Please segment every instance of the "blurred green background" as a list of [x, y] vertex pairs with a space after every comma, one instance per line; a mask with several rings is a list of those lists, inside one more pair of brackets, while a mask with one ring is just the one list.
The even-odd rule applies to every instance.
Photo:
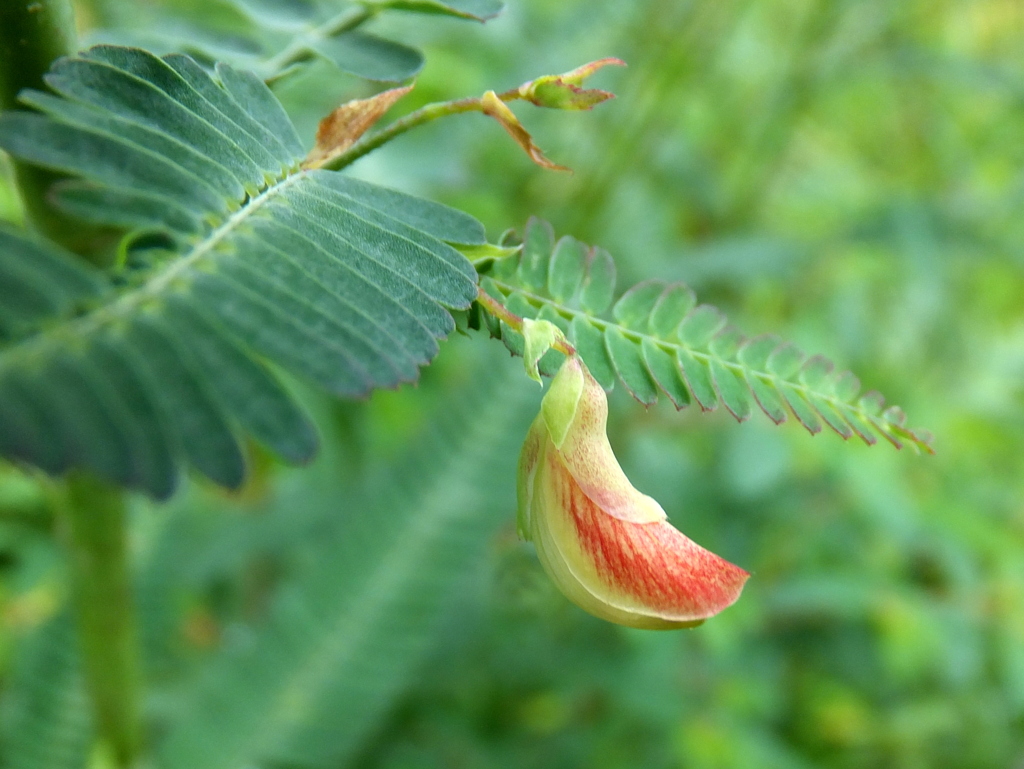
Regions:
[[[295, 383], [324, 428], [324, 454], [311, 468], [285, 469], [252, 448], [253, 480], [241, 495], [229, 496], [194, 483], [163, 508], [136, 501], [133, 532], [152, 724], [173, 734], [183, 712], [210, 721], [207, 736], [181, 737], [179, 755], [203, 756], [235, 723], [212, 705], [210, 689], [238, 687], [238, 698], [268, 706], [284, 685], [243, 692], [268, 666], [244, 655], [268, 624], [316, 627], [321, 649], [357, 637], [356, 652], [280, 660], [281, 675], [338, 676], [352, 685], [327, 703], [283, 705], [265, 718], [310, 722], [310, 740], [336, 741], [329, 766], [368, 769], [540, 769], [1005, 768], [1024, 766], [1024, 164], [1024, 6], [1015, 0], [562, 0], [512, 0], [503, 16], [482, 26], [410, 15], [381, 17], [372, 26], [426, 50], [427, 65], [397, 114], [427, 102], [503, 89], [604, 56], [619, 56], [629, 68], [603, 70], [593, 81], [619, 97], [587, 114], [514, 107], [541, 147], [574, 175], [541, 171], [483, 115], [456, 117], [403, 137], [353, 167], [357, 175], [458, 206], [483, 220], [492, 239], [534, 214], [616, 256], [622, 286], [647, 278], [682, 279], [750, 335], [772, 331], [853, 371], [936, 435], [934, 458], [808, 434], [793, 423], [774, 428], [760, 413], [739, 426], [725, 413], [676, 412], [665, 403], [647, 411], [616, 390], [610, 436], [627, 473], [693, 539], [753, 573], [740, 603], [696, 630], [659, 633], [622, 629], [591, 618], [562, 599], [514, 531], [514, 467], [518, 445], [541, 395], [499, 345], [480, 336], [452, 339], [418, 386], [377, 394], [367, 403], [333, 403]], [[6, 745], [46, 742], [73, 766], [89, 753], [90, 729], [63, 608], [67, 592], [44, 484], [10, 467], [0, 470], [0, 662]], [[276, 90], [310, 141], [317, 119], [343, 100], [375, 89], [324, 64], [282, 82]], [[294, 592], [316, 592], [324, 613], [348, 607], [330, 627], [286, 612]], [[18, 218], [9, 183], [0, 186], [0, 215]], [[235, 659], [234, 678], [216, 678], [223, 659]]]

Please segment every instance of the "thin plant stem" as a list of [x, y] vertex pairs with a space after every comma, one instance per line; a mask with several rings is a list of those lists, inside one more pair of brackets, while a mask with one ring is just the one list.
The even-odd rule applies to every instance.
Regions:
[[319, 26], [299, 37], [279, 52], [265, 61], [261, 67], [265, 79], [272, 81], [282, 77], [291, 66], [312, 57], [309, 46], [311, 40], [325, 39], [333, 37], [356, 28], [375, 16], [379, 9], [364, 7], [341, 12]]
[[414, 128], [445, 116], [482, 110], [480, 98], [466, 98], [459, 100], [429, 104], [388, 125], [384, 129], [362, 139], [345, 152], [323, 166], [330, 170], [338, 170], [345, 167], [388, 142]]
[[[524, 324], [524, 319], [510, 311], [502, 304], [485, 292], [483, 288], [478, 288], [477, 301], [484, 309], [496, 318], [505, 323], [515, 331], [522, 333]], [[566, 339], [556, 339], [550, 347], [568, 356], [576, 355], [576, 350]]]
[[[443, 117], [470, 112], [483, 112], [482, 98], [470, 97], [444, 102], [431, 103], [393, 122], [381, 130], [360, 140], [347, 151], [323, 166], [329, 170], [340, 170], [367, 154], [410, 130]], [[518, 89], [511, 89], [498, 95], [499, 99], [506, 102], [522, 98]]]
[[126, 508], [123, 492], [117, 487], [84, 473], [74, 472], [65, 480], [58, 496], [58, 511], [61, 531], [69, 557], [78, 627], [86, 677], [93, 705], [99, 735], [116, 768], [125, 769], [136, 766], [142, 750], [141, 701], [141, 680], [134, 607], [128, 558]]

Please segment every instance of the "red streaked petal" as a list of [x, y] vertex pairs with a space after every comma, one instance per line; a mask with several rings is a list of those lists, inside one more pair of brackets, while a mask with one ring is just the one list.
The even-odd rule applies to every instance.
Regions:
[[[535, 545], [539, 560], [550, 577], [568, 599], [592, 615], [613, 623], [642, 629], [671, 629], [699, 625], [704, 620], [688, 621], [674, 621], [618, 608], [607, 601], [604, 597], [593, 592], [579, 580], [570, 568], [552, 534], [549, 515], [544, 509], [545, 493], [540, 483], [534, 487], [533, 506], [538, 513], [531, 518], [531, 538]], [[553, 445], [548, 441], [541, 449], [542, 454], [546, 451], [553, 451]]]
[[535, 481], [544, 488], [535, 489], [535, 497], [542, 506], [534, 508], [534, 516], [544, 518], [540, 525], [547, 528], [548, 538], [569, 571], [589, 594], [631, 617], [656, 619], [678, 623], [704, 619], [718, 613], [736, 601], [749, 574], [695, 543], [666, 522], [633, 523], [610, 515], [586, 495], [562, 462], [557, 451], [547, 450]]

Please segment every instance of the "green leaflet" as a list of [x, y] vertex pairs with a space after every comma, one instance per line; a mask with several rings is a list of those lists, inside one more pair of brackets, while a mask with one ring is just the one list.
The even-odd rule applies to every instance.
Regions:
[[504, 7], [502, 0], [366, 0], [366, 5], [373, 7], [397, 9], [422, 13], [430, 13], [484, 21], [498, 15]]
[[554, 298], [560, 302], [568, 301], [579, 291], [586, 268], [586, 246], [575, 239], [570, 237], [562, 237], [555, 246], [549, 265], [548, 285]]
[[416, 49], [369, 34], [354, 31], [337, 36], [311, 40], [309, 44], [310, 49], [342, 70], [370, 80], [390, 82], [400, 82], [415, 76], [422, 68], [425, 61], [422, 53]]
[[440, 205], [323, 170], [302, 171], [304, 151], [286, 114], [259, 77], [220, 64], [213, 78], [189, 58], [176, 54], [161, 59], [140, 50], [103, 46], [57, 62], [46, 80], [58, 96], [28, 92], [23, 100], [41, 111], [0, 114], [0, 146], [18, 158], [73, 177], [57, 186], [55, 198], [74, 213], [96, 223], [162, 234], [172, 253], [117, 277], [101, 273], [54, 247], [8, 229], [0, 229], [0, 294], [9, 297], [0, 314], [0, 399], [0, 452], [56, 473], [81, 465], [117, 482], [164, 498], [174, 490], [180, 464], [185, 461], [218, 483], [235, 488], [245, 475], [236, 432], [249, 432], [290, 461], [307, 461], [317, 448], [314, 428], [261, 362], [265, 358], [341, 396], [355, 396], [415, 379], [454, 325], [450, 310], [467, 308], [476, 292], [476, 271], [449, 243], [485, 243], [482, 226], [469, 216]]
[[102, 295], [107, 288], [106, 281], [74, 256], [51, 244], [24, 237], [12, 228], [0, 223], [0, 284], [3, 288], [3, 300], [0, 304], [0, 340], [15, 338], [27, 332], [38, 322], [52, 316], [66, 313], [86, 300]]
[[[556, 243], [550, 225], [532, 218], [527, 225], [521, 254], [500, 265], [482, 264], [484, 288], [511, 311], [523, 317], [548, 319], [563, 328], [597, 380], [609, 390], [618, 378], [632, 395], [644, 405], [652, 405], [662, 391], [679, 410], [694, 403], [707, 412], [722, 406], [741, 423], [757, 408], [778, 425], [792, 415], [813, 435], [826, 427], [845, 439], [856, 435], [871, 446], [882, 436], [899, 449], [906, 443], [931, 453], [931, 435], [905, 428], [903, 412], [896, 407], [882, 412], [883, 397], [873, 392], [857, 398], [861, 382], [850, 372], [835, 373], [833, 363], [819, 354], [809, 358], [794, 346], [770, 335], [745, 339], [714, 306], [698, 305], [692, 291], [686, 285], [650, 280], [629, 288], [607, 312], [614, 292], [614, 266], [606, 252], [566, 237]], [[522, 337], [503, 324], [486, 323], [491, 332], [501, 336], [511, 351], [521, 355]], [[550, 374], [557, 368], [558, 358], [541, 360], [541, 371]]]
[[230, 0], [231, 4], [237, 8], [256, 23], [272, 29], [290, 29], [301, 28], [311, 23], [315, 20], [317, 12], [316, 4], [311, 0]]

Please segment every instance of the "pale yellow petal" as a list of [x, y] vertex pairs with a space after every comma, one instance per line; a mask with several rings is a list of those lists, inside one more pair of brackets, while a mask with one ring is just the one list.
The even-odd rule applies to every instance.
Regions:
[[[612, 516], [635, 523], [646, 523], [666, 520], [666, 513], [656, 501], [635, 489], [622, 470], [612, 450], [606, 434], [607, 412], [607, 395], [583, 364], [576, 363], [581, 366], [582, 388], [576, 406], [573, 420], [559, 449], [563, 463], [589, 498]], [[564, 367], [571, 365], [568, 360]]]

